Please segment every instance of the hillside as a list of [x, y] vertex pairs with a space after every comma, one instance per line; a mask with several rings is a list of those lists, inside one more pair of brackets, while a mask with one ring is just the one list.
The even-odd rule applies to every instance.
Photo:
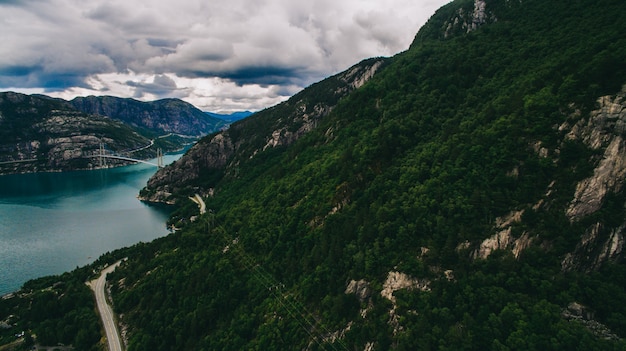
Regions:
[[[56, 171], [99, 168], [98, 159], [89, 157], [98, 153], [101, 142], [106, 144], [107, 149], [116, 151], [137, 149], [150, 144], [150, 140], [123, 123], [105, 117], [89, 115], [78, 111], [65, 101], [42, 96], [32, 96], [10, 92], [0, 93], [0, 174], [45, 171]], [[108, 165], [117, 164], [116, 160], [109, 160]], [[140, 157], [150, 155], [144, 152]]]
[[143, 102], [132, 99], [107, 96], [90, 96], [86, 97], [78, 97], [72, 100], [71, 104], [80, 111], [90, 114], [106, 116], [123, 122], [136, 128], [146, 129], [161, 135], [169, 133], [174, 133], [191, 136], [200, 136], [217, 131], [226, 124], [223, 120], [206, 114], [190, 104], [178, 99], [165, 99], [148, 102]]
[[[626, 267], [623, 259], [626, 228], [626, 139], [626, 22], [621, 18], [626, 9], [624, 1], [456, 0], [440, 9], [417, 34], [409, 50], [389, 59], [371, 59], [308, 88], [286, 102], [235, 123], [229, 129], [203, 138], [180, 160], [155, 174], [141, 194], [148, 201], [177, 202], [178, 210], [170, 222], [180, 230], [166, 237], [104, 255], [93, 265], [66, 275], [28, 283], [22, 296], [0, 302], [0, 320], [9, 314], [21, 316], [23, 326], [60, 343], [97, 344], [97, 335], [80, 322], [91, 317], [84, 281], [105, 263], [128, 258], [109, 278], [114, 308], [119, 315], [129, 350], [626, 350]], [[201, 193], [210, 211], [202, 216], [187, 195]], [[81, 339], [69, 333], [50, 334], [49, 330], [79, 330]], [[44, 291], [56, 281], [66, 282]]]

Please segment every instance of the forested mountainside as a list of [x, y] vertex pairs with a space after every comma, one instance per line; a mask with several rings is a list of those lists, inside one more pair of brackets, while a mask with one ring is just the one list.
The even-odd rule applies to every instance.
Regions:
[[223, 120], [206, 114], [192, 105], [179, 99], [165, 99], [148, 102], [137, 101], [133, 99], [108, 96], [90, 96], [86, 97], [78, 97], [70, 101], [72, 105], [82, 112], [105, 116], [118, 120], [137, 128], [143, 128], [160, 134], [175, 133], [190, 136], [200, 136], [217, 131], [226, 124]]
[[[105, 143], [110, 150], [132, 150], [150, 144], [150, 140], [123, 123], [101, 116], [94, 116], [78, 111], [65, 101], [42, 96], [32, 96], [10, 92], [0, 93], [0, 174], [45, 171], [55, 171], [98, 168], [98, 159], [89, 156], [97, 154], [101, 143]], [[116, 162], [112, 159], [109, 164]]]
[[[456, 0], [440, 9], [419, 32], [409, 50], [387, 60], [366, 83], [343, 96], [334, 95], [345, 86], [341, 79], [324, 80], [287, 102], [232, 125], [230, 130], [205, 137], [178, 162], [156, 174], [143, 194], [153, 200], [178, 202], [179, 210], [170, 222], [179, 229], [167, 237], [104, 255], [94, 265], [63, 276], [31, 281], [17, 297], [0, 301], [0, 318], [12, 313], [37, 334], [65, 343], [97, 343], [97, 335], [82, 322], [90, 318], [85, 282], [93, 270], [127, 256], [127, 260], [108, 278], [113, 301], [129, 350], [610, 350], [626, 350], [626, 268], [624, 263], [626, 146], [624, 131], [626, 120], [626, 22], [621, 19], [626, 3], [620, 0], [523, 0]], [[199, 216], [197, 206], [181, 196], [202, 193], [209, 212]]]
[[281, 104], [264, 110], [233, 124], [227, 129], [202, 139], [174, 166], [161, 170], [151, 178], [146, 188], [141, 193], [141, 198], [147, 201], [173, 203], [179, 198], [185, 198], [195, 192], [206, 194], [227, 174], [235, 176], [239, 171], [240, 164], [254, 158], [258, 153], [262, 159], [268, 150], [288, 146], [292, 144], [305, 134], [315, 129], [320, 121], [331, 112], [341, 99], [360, 87], [375, 75], [384, 65], [386, 58], [372, 58], [361, 62], [346, 71], [314, 84]]

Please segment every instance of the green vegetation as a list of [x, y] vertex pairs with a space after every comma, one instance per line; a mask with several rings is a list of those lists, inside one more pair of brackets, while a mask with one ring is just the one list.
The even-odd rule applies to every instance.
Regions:
[[[291, 145], [262, 149], [276, 124], [299, 107], [286, 103], [233, 125], [230, 137], [244, 144], [235, 168], [199, 170], [204, 177], [179, 186], [215, 188], [215, 195], [205, 200], [210, 212], [193, 221], [176, 221], [184, 227], [172, 235], [102, 257], [101, 262], [129, 257], [111, 276], [114, 307], [129, 328], [128, 350], [327, 350], [364, 349], [370, 345], [376, 350], [624, 350], [626, 333], [626, 266], [618, 259], [606, 261], [599, 270], [564, 270], [561, 263], [595, 222], [616, 231], [625, 224], [624, 190], [609, 195], [599, 212], [571, 222], [565, 211], [574, 196], [576, 184], [592, 174], [600, 155], [578, 140], [566, 140], [567, 129], [559, 129], [566, 121], [571, 126], [594, 110], [597, 97], [617, 94], [626, 80], [626, 23], [621, 19], [626, 3], [617, 0], [527, 1], [491, 0], [486, 8], [494, 19], [470, 32], [458, 30], [441, 35], [461, 7], [471, 7], [472, 1], [456, 1], [441, 9], [418, 34], [410, 50], [389, 60], [383, 70], [361, 88], [339, 101], [332, 112], [319, 121], [317, 127]], [[482, 241], [496, 233], [496, 220], [523, 209], [521, 219], [510, 227], [514, 240], [526, 234], [533, 240], [516, 258], [510, 250], [496, 250], [486, 259], [473, 258]], [[397, 271], [425, 283], [426, 289], [402, 288], [394, 293], [395, 304], [380, 294], [390, 272]], [[572, 302], [581, 303], [612, 338], [603, 338], [582, 319], [566, 318], [565, 311]], [[312, 106], [332, 98], [333, 81], [328, 80], [302, 93]], [[362, 299], [345, 292], [350, 280], [367, 280], [371, 293]], [[197, 206], [183, 203], [176, 216], [187, 219], [197, 214]]]
[[[572, 250], [587, 227], [569, 223], [564, 210], [573, 196], [574, 183], [592, 174], [591, 151], [581, 142], [567, 141], [555, 127], [574, 117], [575, 108], [588, 113], [599, 95], [616, 93], [626, 80], [623, 26], [617, 17], [624, 5], [618, 1], [546, 3], [526, 0], [523, 4], [491, 1], [498, 20], [469, 33], [433, 37], [459, 8], [455, 3], [444, 8], [417, 37], [410, 51], [394, 57], [385, 70], [346, 99], [312, 132], [290, 147], [279, 147], [259, 153], [216, 182], [216, 195], [208, 200], [208, 206], [216, 211], [208, 234], [205, 225], [190, 226], [172, 238], [170, 246], [159, 245], [159, 257], [143, 256], [119, 273], [132, 288], [117, 291], [118, 308], [135, 328], [131, 342], [132, 349], [184, 348], [209, 349], [361, 348], [373, 341], [378, 349], [592, 349], [622, 349], [624, 344], [599, 339], [580, 324], [565, 320], [560, 314], [574, 300], [588, 305], [615, 334], [626, 336], [620, 317], [624, 266], [616, 264], [595, 275], [561, 272], [561, 258]], [[526, 210], [524, 220], [513, 229], [516, 237], [527, 231], [540, 239], [517, 260], [503, 252], [484, 260], [470, 260], [470, 250], [458, 250], [459, 244], [469, 242], [471, 249], [494, 232], [494, 220], [514, 210]], [[389, 302], [374, 294], [365, 319], [358, 312], [369, 305], [344, 292], [349, 279], [366, 279], [378, 291], [389, 272], [395, 269], [432, 282], [432, 292], [404, 290], [397, 293], [399, 331], [393, 332]], [[244, 124], [257, 131], [275, 128], [269, 115]], [[352, 322], [341, 343], [322, 342], [328, 331], [340, 331]], [[613, 306], [603, 311], [595, 296], [605, 290], [615, 293], [604, 306]], [[249, 144], [252, 150], [262, 148], [266, 133], [257, 133]], [[531, 146], [539, 142], [550, 152], [545, 158]], [[448, 282], [438, 271], [452, 269], [455, 279]], [[239, 253], [223, 252], [235, 237]], [[284, 284], [278, 296], [270, 290], [277, 284]], [[550, 205], [532, 209], [540, 200], [550, 201]], [[283, 298], [293, 302], [294, 309], [282, 305]], [[189, 328], [168, 321], [204, 326]], [[152, 335], [167, 335], [158, 343]], [[142, 272], [149, 271], [151, 276], [142, 281]], [[555, 195], [545, 198], [549, 188]]]
[[7, 344], [15, 340], [15, 335], [25, 331], [26, 342], [17, 345], [18, 349], [29, 350], [32, 343], [31, 334], [36, 335], [36, 341], [38, 345], [54, 346], [59, 345], [73, 345], [76, 350], [99, 350], [98, 344], [101, 338], [99, 317], [95, 313], [95, 304], [92, 293], [85, 283], [88, 277], [89, 268], [83, 268], [62, 275], [42, 278], [27, 282], [16, 297], [0, 300], [0, 315], [4, 318], [12, 315], [10, 327], [1, 333], [0, 345]]

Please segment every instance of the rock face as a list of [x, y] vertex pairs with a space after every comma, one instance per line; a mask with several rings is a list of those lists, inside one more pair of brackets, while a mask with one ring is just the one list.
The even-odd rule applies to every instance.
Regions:
[[566, 213], [571, 221], [575, 221], [600, 209], [607, 194], [611, 192], [618, 192], [622, 189], [626, 175], [626, 142], [623, 136], [626, 129], [626, 87], [615, 97], [605, 96], [598, 99], [599, 108], [591, 113], [588, 121], [582, 120], [574, 126], [567, 137], [571, 139], [580, 139], [589, 147], [594, 150], [600, 150], [604, 147], [604, 153], [592, 176], [578, 183], [574, 197], [569, 206]]
[[152, 102], [142, 102], [132, 99], [120, 98], [108, 96], [89, 96], [72, 99], [71, 104], [77, 109], [85, 113], [106, 116], [123, 122], [135, 127], [145, 128], [163, 134], [174, 133], [192, 136], [201, 136], [218, 130], [225, 125], [225, 121], [210, 116], [196, 108], [192, 105], [178, 99], [165, 99]]
[[445, 23], [444, 37], [449, 37], [457, 33], [469, 33], [485, 23], [497, 21], [496, 17], [487, 10], [487, 2], [484, 0], [474, 0], [473, 7], [472, 9], [463, 7], [459, 9], [451, 19]]
[[604, 262], [608, 261], [617, 261], [622, 259], [625, 242], [626, 230], [626, 223], [614, 229], [608, 229], [601, 223], [597, 223], [588, 228], [573, 252], [566, 255], [561, 264], [563, 271], [584, 271], [589, 272], [599, 269]]
[[382, 296], [390, 301], [395, 304], [396, 299], [393, 295], [394, 292], [403, 289], [416, 289], [424, 291], [430, 291], [430, 281], [426, 280], [422, 280], [409, 277], [408, 275], [400, 272], [395, 272], [393, 271], [388, 273], [387, 279], [383, 285], [383, 289], [381, 292], [381, 296]]
[[348, 294], [355, 294], [360, 302], [365, 302], [370, 298], [372, 291], [369, 283], [362, 279], [358, 281], [354, 280], [351, 280], [346, 288], [345, 293]]
[[397, 312], [397, 308], [396, 297], [392, 294], [396, 291], [403, 289], [427, 291], [431, 291], [431, 282], [426, 279], [419, 279], [413, 278], [404, 273], [394, 271], [390, 271], [381, 291], [381, 296], [391, 301], [392, 307], [389, 313], [389, 318], [388, 323], [393, 330], [393, 334], [396, 335], [405, 328], [401, 325], [401, 319]]
[[497, 218], [495, 226], [497, 231], [495, 234], [481, 242], [480, 246], [472, 253], [472, 257], [476, 259], [485, 259], [491, 255], [496, 250], [510, 250], [517, 259], [523, 250], [531, 245], [532, 239], [529, 234], [525, 232], [517, 238], [514, 238], [512, 234], [512, 225], [522, 222], [521, 221], [524, 210], [519, 211], [514, 211], [502, 218]]
[[[626, 179], [626, 141], [624, 137], [626, 130], [626, 86], [616, 96], [603, 96], [597, 100], [597, 108], [589, 113], [588, 117], [581, 118], [579, 111], [573, 116], [578, 121], [571, 125], [566, 121], [557, 129], [565, 134], [565, 139], [579, 141], [596, 153], [588, 161], [595, 166], [592, 175], [578, 182], [572, 199], [564, 210], [567, 218], [573, 223], [579, 222], [603, 209], [610, 195], [622, 193]], [[561, 263], [562, 271], [590, 271], [597, 270], [607, 261], [618, 262], [623, 259], [626, 230], [626, 220], [618, 217], [610, 224], [600, 221], [595, 222], [587, 228], [573, 251], [566, 254]], [[514, 237], [512, 229], [516, 223], [521, 223], [524, 210], [513, 212], [495, 221], [495, 233], [480, 243], [470, 254], [473, 259], [485, 259], [496, 250], [510, 250], [517, 259], [522, 251], [540, 238], [524, 232]], [[529, 145], [541, 158], [548, 158], [550, 153], [540, 142]], [[531, 208], [536, 210], [545, 204], [543, 199]], [[553, 190], [549, 189], [546, 195], [546, 200]]]
[[[173, 203], [177, 200], [170, 195], [186, 188], [195, 187], [194, 192], [207, 193], [222, 176], [237, 177], [237, 164], [242, 160], [250, 159], [267, 150], [292, 144], [304, 135], [317, 127], [320, 120], [329, 114], [340, 99], [364, 84], [382, 68], [386, 59], [377, 58], [361, 62], [344, 72], [313, 85], [297, 94], [287, 101], [274, 107], [259, 112], [245, 119], [232, 124], [229, 129], [207, 136], [191, 149], [179, 160], [171, 165], [160, 170], [149, 180], [146, 188], [141, 192], [140, 197], [143, 201]], [[209, 184], [197, 185], [201, 174], [210, 179]]]
[[[198, 178], [201, 173], [212, 172], [219, 174], [233, 155], [235, 151], [235, 149], [228, 131], [224, 131], [213, 135], [204, 139], [197, 143], [182, 157], [169, 166], [161, 169], [152, 177], [149, 180], [146, 188], [140, 193], [139, 198], [143, 201], [172, 204], [176, 203], [176, 199], [172, 197], [173, 193], [179, 190], [178, 184], [187, 184], [192, 183]], [[209, 188], [204, 191], [196, 189], [193, 191], [205, 194], [210, 192]]]
[[[617, 96], [604, 96], [597, 100], [599, 108], [591, 112], [588, 119], [582, 119], [571, 128], [566, 137], [573, 140], [580, 140], [591, 149], [603, 153], [591, 176], [579, 182], [576, 186], [574, 197], [566, 210], [566, 214], [571, 222], [576, 222], [601, 210], [606, 201], [608, 195], [621, 192], [626, 178], [626, 142], [623, 136], [626, 129], [626, 85]], [[619, 225], [597, 222], [588, 228], [574, 250], [566, 255], [561, 263], [563, 271], [592, 271], [598, 269], [606, 261], [619, 261], [623, 259], [626, 230], [626, 221], [622, 218], [618, 218]], [[561, 126], [562, 130], [568, 126]]]

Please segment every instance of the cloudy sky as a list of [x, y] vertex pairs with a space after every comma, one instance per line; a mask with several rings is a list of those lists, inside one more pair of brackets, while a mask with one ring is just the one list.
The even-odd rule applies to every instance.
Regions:
[[67, 99], [89, 95], [109, 95], [134, 98], [145, 101], [169, 97], [180, 98], [206, 111], [225, 112], [262, 109], [282, 101], [312, 83], [343, 70], [365, 58], [376, 56], [390, 56], [407, 49], [417, 31], [435, 11], [450, 0], [131, 0], [0, 0], [0, 91], [14, 91], [26, 93], [41, 93]]

